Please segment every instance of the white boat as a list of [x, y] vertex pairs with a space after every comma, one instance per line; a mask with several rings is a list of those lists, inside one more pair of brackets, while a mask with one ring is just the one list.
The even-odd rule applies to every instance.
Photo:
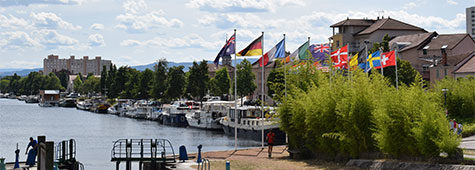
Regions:
[[147, 119], [154, 120], [158, 119], [160, 113], [156, 111], [160, 110], [158, 108], [160, 104], [156, 102], [152, 101], [140, 100], [136, 102], [135, 103], [132, 107], [129, 107], [128, 106], [126, 115], [129, 117], [140, 119]]
[[170, 105], [163, 108], [162, 114], [159, 121], [164, 124], [166, 125], [182, 127], [187, 127], [188, 123], [185, 115], [189, 114], [193, 114], [194, 112], [199, 110], [199, 103], [192, 101], [175, 101]]
[[76, 109], [85, 110], [89, 111], [92, 106], [92, 104], [90, 100], [84, 100], [82, 101], [77, 101], [76, 107], [78, 108]]
[[214, 130], [218, 130], [222, 129], [222, 126], [219, 121], [222, 117], [226, 116], [228, 108], [234, 105], [234, 101], [210, 101], [208, 102], [203, 102], [203, 103], [200, 110], [186, 115], [186, 118], [190, 127], [191, 127]]
[[[285, 144], [285, 133], [279, 129], [278, 119], [275, 114], [273, 107], [265, 107], [264, 111], [265, 118], [262, 118], [262, 114], [261, 107], [255, 106], [238, 106], [238, 108], [232, 107], [229, 108], [228, 113], [225, 117], [221, 118], [220, 122], [225, 133], [229, 136], [234, 136], [235, 132], [235, 127], [237, 130], [238, 138], [242, 138], [249, 139], [257, 141], [261, 141], [262, 137], [262, 129], [264, 132], [264, 137], [271, 129], [276, 135], [274, 139], [275, 144]], [[235, 118], [235, 113], [237, 113], [237, 121]]]

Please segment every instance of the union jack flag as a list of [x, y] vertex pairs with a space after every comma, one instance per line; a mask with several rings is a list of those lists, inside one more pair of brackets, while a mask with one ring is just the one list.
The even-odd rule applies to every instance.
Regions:
[[328, 44], [315, 44], [314, 51], [317, 51], [323, 53], [329, 53], [330, 45]]

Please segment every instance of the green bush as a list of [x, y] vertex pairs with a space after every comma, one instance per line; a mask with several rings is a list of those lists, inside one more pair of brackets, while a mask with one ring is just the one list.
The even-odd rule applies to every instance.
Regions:
[[[288, 96], [283, 101], [278, 110], [280, 116], [281, 128], [288, 134], [290, 148], [336, 156], [337, 154], [358, 157], [363, 153], [378, 151], [395, 156], [407, 155], [412, 156], [436, 157], [442, 152], [453, 153], [458, 145], [459, 141], [455, 136], [449, 132], [448, 122], [445, 116], [437, 94], [423, 88], [420, 82], [409, 87], [402, 85], [398, 91], [384, 77], [379, 74], [368, 75], [360, 71], [354, 71], [349, 77], [339, 73], [328, 74], [320, 72], [307, 65], [302, 68], [303, 72], [293, 71], [288, 82]], [[309, 81], [308, 77], [312, 77]]]
[[436, 83], [432, 91], [439, 94], [439, 99], [442, 106], [444, 105], [444, 93], [441, 89], [447, 89], [446, 95], [447, 106], [447, 110], [450, 118], [461, 119], [469, 118], [473, 119], [475, 115], [475, 80], [472, 76], [467, 78], [461, 78], [457, 79], [449, 78], [444, 79]]

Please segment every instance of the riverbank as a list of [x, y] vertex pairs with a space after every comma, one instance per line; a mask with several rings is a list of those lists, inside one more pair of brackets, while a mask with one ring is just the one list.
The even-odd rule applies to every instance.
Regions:
[[[202, 153], [202, 157], [210, 160], [211, 164], [211, 169], [226, 169], [226, 161], [230, 161], [231, 169], [236, 170], [268, 170], [289, 169], [298, 170], [321, 169], [356, 169], [358, 168], [347, 167], [343, 164], [331, 162], [327, 162], [316, 160], [293, 160], [289, 158], [289, 154], [286, 146], [275, 146], [272, 153], [272, 158], [268, 158], [268, 152], [267, 147], [261, 149], [260, 147], [256, 148], [242, 149], [235, 151], [234, 150], [206, 152]], [[188, 155], [191, 157], [196, 157], [196, 153]], [[198, 165], [192, 165], [191, 168], [196, 169]]]

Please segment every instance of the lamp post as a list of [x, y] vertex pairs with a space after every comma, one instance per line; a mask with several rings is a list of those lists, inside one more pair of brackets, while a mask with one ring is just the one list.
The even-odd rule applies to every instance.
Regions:
[[447, 93], [448, 89], [447, 88], [443, 88], [442, 90], [444, 94], [444, 105], [446, 113], [447, 114], [448, 113], [447, 110]]

